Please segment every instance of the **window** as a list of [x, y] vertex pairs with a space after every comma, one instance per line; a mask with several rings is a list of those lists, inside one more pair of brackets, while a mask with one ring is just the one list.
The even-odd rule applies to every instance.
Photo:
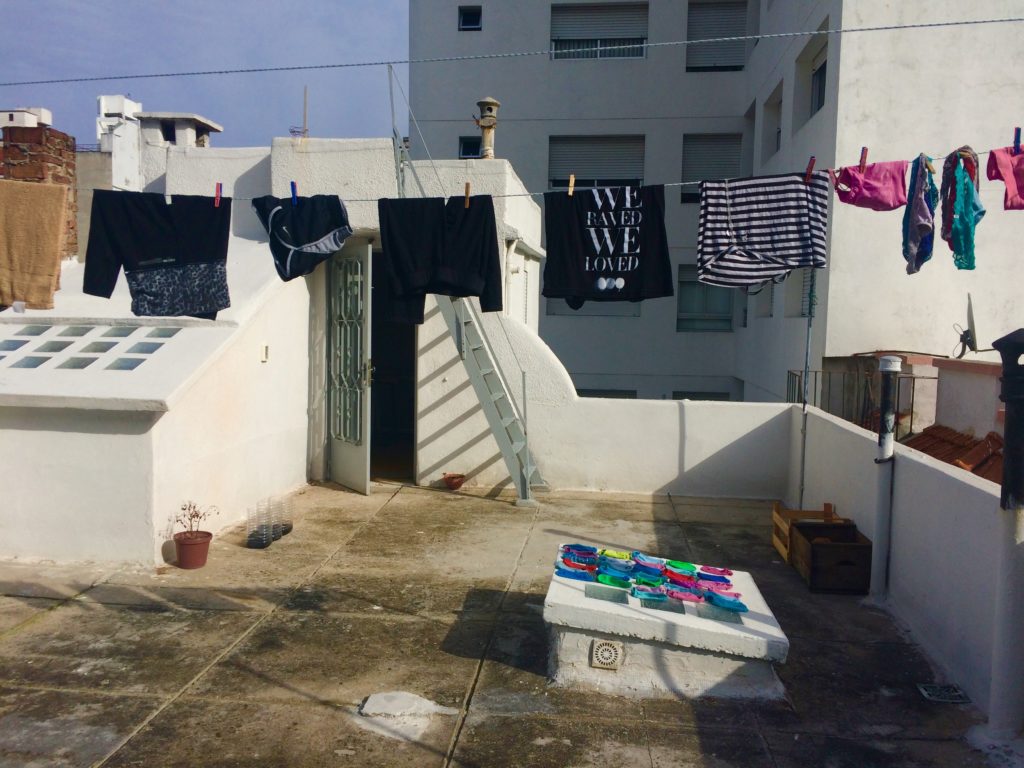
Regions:
[[641, 136], [553, 136], [549, 138], [549, 186], [553, 189], [567, 189], [570, 175], [576, 175], [576, 187], [642, 185], [644, 172], [645, 138]]
[[761, 163], [765, 162], [781, 149], [782, 128], [781, 124], [782, 112], [783, 82], [780, 81], [765, 102], [763, 109], [763, 125]]
[[576, 392], [579, 397], [596, 398], [631, 399], [637, 399], [637, 394], [636, 390], [607, 389], [577, 389]]
[[478, 31], [482, 29], [482, 6], [459, 6], [458, 11], [458, 29], [461, 31]]
[[811, 115], [814, 114], [823, 107], [825, 102], [826, 86], [827, 60], [823, 59], [819, 65], [812, 71], [811, 78], [811, 100], [810, 105]]
[[[686, 134], [683, 139], [682, 167], [681, 180], [683, 183], [711, 179], [735, 178], [741, 175], [742, 147], [742, 134]], [[696, 185], [681, 187], [681, 203], [699, 203], [699, 190]]]
[[480, 157], [481, 147], [481, 136], [459, 137], [459, 149], [458, 157], [461, 159], [472, 159]]
[[678, 270], [677, 313], [676, 331], [732, 331], [733, 301], [733, 289], [707, 285], [699, 282], [697, 278], [697, 267], [693, 265], [679, 265]]
[[648, 7], [646, 3], [587, 5], [553, 5], [551, 9], [551, 57], [555, 59], [640, 58], [645, 56], [648, 27]]
[[174, 144], [176, 139], [175, 130], [175, 124], [173, 120], [160, 120], [160, 127], [162, 140]]
[[[713, 2], [690, 2], [688, 7], [687, 24], [687, 41], [696, 41], [745, 35], [747, 26], [747, 0], [733, 1], [717, 0]], [[688, 45], [686, 52], [686, 71], [691, 72], [722, 71], [738, 71], [743, 69], [746, 56], [746, 40]]]
[[699, 391], [673, 391], [672, 395], [673, 399], [678, 400], [717, 401], [731, 401], [731, 396], [729, 392]]

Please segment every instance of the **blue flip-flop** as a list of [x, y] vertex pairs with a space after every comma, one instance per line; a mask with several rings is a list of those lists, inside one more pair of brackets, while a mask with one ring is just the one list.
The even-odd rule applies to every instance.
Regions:
[[596, 577], [592, 572], [581, 570], [571, 570], [559, 567], [555, 567], [555, 575], [562, 578], [590, 582], [596, 581]]

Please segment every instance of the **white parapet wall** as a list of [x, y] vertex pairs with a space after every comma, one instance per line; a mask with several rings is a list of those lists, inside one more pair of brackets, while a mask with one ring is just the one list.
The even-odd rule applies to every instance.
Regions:
[[[986, 715], [990, 710], [995, 636], [997, 594], [1010, 586], [998, 583], [999, 556], [1004, 549], [1006, 531], [999, 503], [1000, 486], [951, 465], [897, 444], [893, 472], [891, 511], [891, 548], [887, 585], [872, 585], [894, 615], [903, 623], [951, 681], [959, 685]], [[803, 509], [820, 509], [824, 502], [833, 502], [839, 515], [853, 520], [869, 538], [888, 510], [881, 507], [888, 504], [888, 478], [873, 461], [877, 454], [876, 435], [811, 407], [807, 415], [807, 445]], [[786, 495], [788, 505], [795, 508], [799, 502], [801, 409], [794, 406], [789, 490]], [[1024, 625], [1015, 630], [1015, 637], [1024, 636]], [[886, 553], [875, 550], [873, 558], [884, 558]], [[880, 494], [879, 481], [886, 482]]]

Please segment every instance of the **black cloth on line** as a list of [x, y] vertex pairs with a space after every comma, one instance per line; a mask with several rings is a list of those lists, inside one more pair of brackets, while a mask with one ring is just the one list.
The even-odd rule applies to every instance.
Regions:
[[464, 197], [383, 199], [377, 201], [386, 276], [385, 287], [389, 294], [389, 320], [419, 324], [423, 322], [425, 296], [430, 293], [455, 297], [479, 296], [482, 312], [502, 311], [502, 289], [497, 230], [492, 197], [488, 195], [470, 196], [470, 206], [466, 209]]
[[808, 267], [821, 268], [826, 265], [829, 182], [827, 172], [813, 172], [810, 183], [804, 183], [804, 173], [725, 180], [709, 180], [701, 182], [698, 233], [698, 280], [715, 286], [752, 288], [769, 281], [782, 282], [793, 269]]
[[578, 309], [587, 301], [632, 301], [671, 296], [674, 291], [664, 220], [664, 185], [579, 190], [571, 197], [565, 192], [545, 192], [545, 223], [547, 258], [544, 270], [543, 295], [548, 298], [563, 298], [572, 309]]
[[270, 238], [270, 247], [276, 270], [284, 282], [310, 273], [322, 262], [341, 249], [345, 241], [352, 233], [345, 206], [336, 195], [315, 195], [310, 197], [298, 197], [295, 205], [290, 197], [282, 199], [271, 196], [258, 197], [252, 201], [252, 206]]
[[132, 299], [132, 312], [138, 316], [208, 316], [230, 306], [226, 272], [226, 259], [231, 217], [231, 199], [222, 197], [219, 206], [215, 206], [213, 196], [173, 195], [169, 206], [163, 194], [98, 190], [93, 194], [83, 287], [84, 294], [110, 298], [120, 270], [124, 268]]

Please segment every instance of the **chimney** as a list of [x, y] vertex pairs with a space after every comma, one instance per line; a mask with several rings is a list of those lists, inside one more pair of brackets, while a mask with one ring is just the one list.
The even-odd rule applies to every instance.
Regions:
[[491, 97], [487, 97], [477, 102], [480, 111], [480, 118], [475, 121], [480, 128], [482, 135], [480, 157], [484, 159], [494, 159], [494, 133], [497, 122], [497, 113], [501, 103]]

